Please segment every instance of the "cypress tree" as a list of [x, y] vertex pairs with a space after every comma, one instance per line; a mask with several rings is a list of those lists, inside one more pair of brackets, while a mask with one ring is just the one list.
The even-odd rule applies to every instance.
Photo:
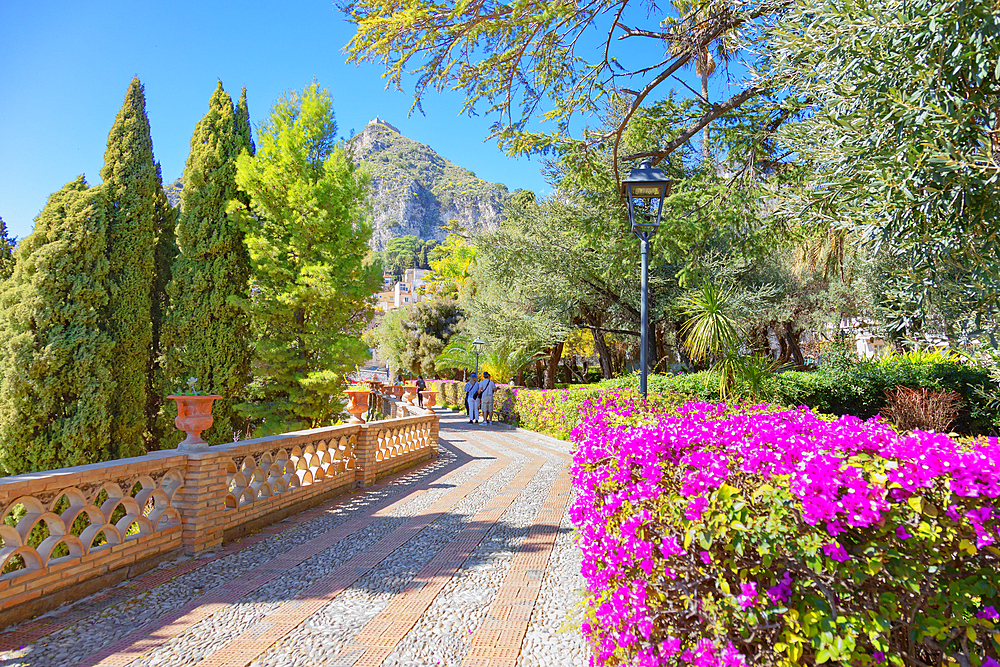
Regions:
[[[164, 409], [165, 397], [172, 391], [167, 378], [164, 331], [169, 308], [168, 286], [171, 280], [173, 265], [178, 254], [175, 230], [177, 212], [169, 203], [162, 186], [154, 194], [154, 205], [156, 228], [156, 242], [154, 256], [154, 277], [151, 298], [151, 344], [147, 361], [146, 414], [147, 426], [145, 436], [145, 444], [147, 451], [160, 449], [165, 439], [175, 432], [174, 426]], [[161, 169], [157, 163], [157, 181], [162, 184]]]
[[5, 222], [0, 217], [0, 281], [5, 280], [11, 277], [14, 267], [14, 255], [15, 241], [8, 236], [8, 231]]
[[107, 254], [109, 261], [110, 296], [108, 330], [115, 342], [115, 388], [112, 407], [111, 444], [113, 457], [119, 458], [143, 454], [147, 404], [147, 373], [153, 333], [151, 317], [157, 225], [156, 199], [163, 186], [153, 156], [149, 124], [145, 109], [144, 88], [137, 78], [133, 78], [120, 111], [110, 132], [101, 175], [108, 208]]
[[96, 462], [110, 458], [111, 407], [115, 384], [112, 369], [114, 343], [103, 327], [109, 300], [106, 280], [110, 265], [106, 253], [107, 207], [102, 188], [88, 189], [82, 175], [51, 196], [36, 220], [34, 231], [18, 245], [16, 267], [0, 299], [3, 310], [0, 355], [0, 466], [7, 475]]
[[196, 127], [191, 140], [191, 151], [186, 164], [177, 237], [180, 254], [176, 263], [171, 291], [172, 305], [170, 357], [175, 379], [197, 377], [199, 390], [222, 395], [213, 405], [214, 425], [202, 435], [210, 443], [228, 442], [245, 430], [246, 419], [239, 416], [233, 407], [242, 402], [249, 379], [252, 350], [248, 317], [244, 309], [250, 272], [250, 261], [239, 219], [226, 211], [240, 195], [235, 182], [237, 157], [243, 152], [251, 153], [253, 149], [245, 93], [236, 108], [220, 82], [209, 100], [209, 110]]
[[[255, 154], [256, 148], [252, 138], [252, 131], [250, 121], [246, 92], [246, 87], [244, 86], [241, 91], [241, 95], [236, 105], [236, 129], [248, 151], [251, 156]], [[249, 201], [241, 192], [242, 197]]]

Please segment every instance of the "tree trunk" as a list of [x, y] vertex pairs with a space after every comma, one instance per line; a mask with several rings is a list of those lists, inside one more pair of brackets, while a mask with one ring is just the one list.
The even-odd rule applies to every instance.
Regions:
[[595, 329], [591, 329], [593, 335], [595, 348], [598, 354], [603, 379], [611, 379], [613, 376], [613, 368], [611, 352], [604, 338], [604, 334]]
[[540, 360], [535, 363], [535, 388], [544, 388], [544, 380], [545, 376], [544, 372], [545, 366], [543, 362]]
[[[658, 349], [656, 335], [656, 324], [651, 318], [647, 325], [647, 373], [650, 375], [654, 373], [658, 362]], [[640, 347], [641, 349], [641, 340]]]
[[776, 325], [774, 325], [774, 329], [779, 346], [779, 355], [776, 362], [779, 366], [786, 364], [790, 360], [791, 354], [787, 340], [782, 330]]
[[783, 325], [784, 336], [787, 340], [791, 361], [795, 364], [797, 368], [802, 368], [805, 366], [804, 357], [799, 346], [799, 339], [802, 333], [802, 329], [795, 330], [791, 321], [785, 321]]
[[544, 389], [550, 390], [555, 388], [556, 376], [564, 345], [564, 342], [558, 342], [553, 347], [550, 354], [547, 365], [547, 371], [545, 375]]
[[[707, 164], [710, 160], [709, 137], [709, 124], [706, 124], [702, 132], [702, 151], [704, 162]], [[707, 105], [708, 102], [708, 79], [707, 64], [702, 69], [701, 79], [702, 89], [702, 94]]]

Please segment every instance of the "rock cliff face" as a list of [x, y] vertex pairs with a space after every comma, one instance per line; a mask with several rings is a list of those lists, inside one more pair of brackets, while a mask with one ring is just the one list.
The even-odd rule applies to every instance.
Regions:
[[472, 172], [452, 164], [429, 147], [404, 137], [395, 127], [376, 118], [350, 140], [356, 162], [363, 163], [372, 176], [373, 235], [370, 244], [374, 250], [383, 250], [389, 239], [412, 234], [421, 238], [443, 240], [447, 234], [439, 228], [454, 220], [471, 231], [494, 229], [499, 225], [502, 208], [509, 196], [506, 186], [482, 181]]

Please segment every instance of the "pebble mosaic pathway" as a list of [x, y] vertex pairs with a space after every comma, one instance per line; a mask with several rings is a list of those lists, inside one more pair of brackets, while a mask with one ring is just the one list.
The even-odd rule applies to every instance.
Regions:
[[568, 444], [502, 425], [469, 425], [463, 416], [441, 411], [439, 459], [383, 481], [370, 489], [341, 497], [201, 557], [176, 559], [141, 577], [0, 633], [0, 667], [313, 667], [583, 667], [588, 663], [586, 646], [580, 634], [581, 562], [566, 512], [571, 498]]

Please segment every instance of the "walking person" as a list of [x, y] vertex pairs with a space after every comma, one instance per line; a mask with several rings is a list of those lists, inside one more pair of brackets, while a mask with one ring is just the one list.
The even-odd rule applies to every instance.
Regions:
[[482, 412], [485, 424], [492, 424], [493, 420], [494, 398], [495, 384], [488, 372], [483, 372], [484, 379], [478, 383], [478, 388], [477, 392], [480, 397], [480, 411]]
[[469, 423], [473, 423], [472, 412], [472, 395], [476, 386], [476, 375], [472, 374], [464, 387], [465, 393], [465, 404], [467, 412], [467, 416], [469, 417]]
[[426, 389], [426, 383], [422, 376], [423, 375], [418, 375], [418, 379], [416, 382], [418, 401], [418, 407], [423, 409], [423, 398], [421, 393]]

